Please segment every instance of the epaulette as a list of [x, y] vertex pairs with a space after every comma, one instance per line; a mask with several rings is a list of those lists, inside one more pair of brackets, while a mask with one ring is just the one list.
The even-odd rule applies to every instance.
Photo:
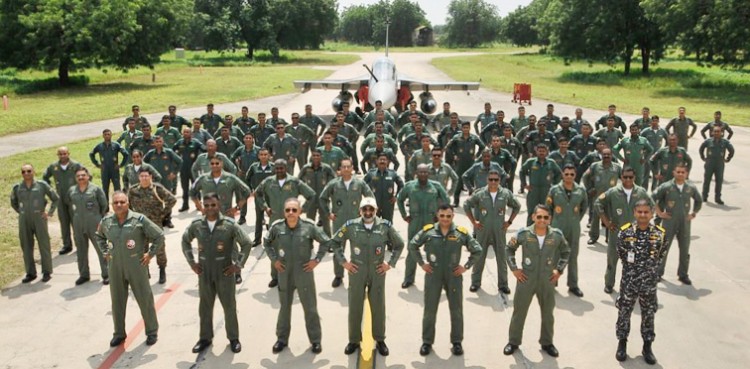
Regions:
[[428, 231], [434, 227], [434, 224], [428, 224], [423, 227], [423, 231]]
[[[284, 219], [279, 219], [275, 221], [270, 225], [270, 227], [268, 228], [275, 226], [277, 224], [282, 223], [286, 220]], [[299, 219], [305, 221], [307, 219], [301, 218]]]
[[656, 228], [662, 232], [665, 233], [666, 231], [663, 227], [659, 225], [655, 225]]
[[194, 219], [193, 219], [191, 223], [195, 223], [200, 222], [204, 219], [202, 218], [196, 218]]
[[[316, 222], [313, 221], [307, 218], [301, 218], [300, 216], [299, 220], [310, 224], [316, 225]], [[285, 221], [285, 219], [280, 219], [277, 221], [273, 223], [275, 224], [277, 222], [281, 221]]]
[[624, 231], [625, 230], [630, 227], [631, 227], [631, 223], [629, 222], [625, 224], [620, 227], [620, 230]]
[[138, 221], [141, 222], [144, 220], [144, 215], [140, 214], [139, 218], [138, 216]]
[[469, 233], [468, 229], [462, 226], [457, 226], [457, 231], [466, 235], [470, 234]]
[[556, 228], [552, 227], [550, 227], [551, 231], [554, 233], [558, 233], [560, 235], [564, 235], [561, 229]]
[[231, 217], [226, 217], [222, 219], [225, 221], [233, 224], [235, 223], [235, 219]]
[[389, 227], [392, 227], [393, 225], [394, 224], [390, 221], [386, 219], [382, 219], [381, 222], [381, 224], [383, 224]]
[[354, 219], [351, 219], [347, 221], [344, 225], [345, 227], [354, 224]]

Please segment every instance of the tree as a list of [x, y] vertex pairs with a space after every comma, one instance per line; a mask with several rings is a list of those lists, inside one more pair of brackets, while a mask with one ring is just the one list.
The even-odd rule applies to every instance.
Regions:
[[336, 33], [338, 37], [350, 43], [368, 45], [372, 44], [373, 27], [371, 13], [369, 7], [364, 5], [355, 5], [346, 8], [342, 13], [340, 19], [339, 26]]
[[159, 60], [159, 56], [174, 46], [174, 42], [183, 32], [190, 7], [190, 0], [30, 0], [21, 5], [15, 0], [0, 0], [4, 25], [0, 30], [0, 40], [9, 40], [0, 44], [0, 66], [26, 69], [57, 70], [59, 83], [63, 86], [70, 85], [69, 72], [88, 67], [101, 68], [107, 66], [125, 70], [138, 66], [151, 66]]
[[239, 10], [239, 2], [232, 0], [215, 1], [211, 0], [195, 0], [192, 26], [189, 32], [189, 46], [196, 48], [201, 48], [205, 50], [216, 50], [221, 51], [235, 48], [241, 39], [239, 37], [240, 25], [236, 18]]
[[[506, 16], [501, 22], [500, 30], [501, 38], [514, 44], [519, 46], [542, 45], [548, 45], [548, 40], [540, 35], [540, 28], [537, 24], [547, 8], [550, 0], [533, 0], [528, 6], [524, 7], [519, 6], [517, 9]], [[546, 27], [545, 23], [542, 28]]]
[[389, 36], [389, 44], [395, 46], [413, 46], [412, 37], [414, 30], [420, 26], [430, 26], [425, 16], [425, 12], [415, 2], [408, 0], [382, 0], [377, 3], [369, 5], [357, 5], [348, 7], [343, 11], [337, 33], [338, 37], [352, 43], [368, 45], [385, 45], [386, 23], [390, 19]]
[[448, 17], [445, 31], [446, 33], [444, 40], [447, 45], [454, 46], [476, 47], [485, 43], [490, 43], [498, 39], [500, 31], [500, 18], [496, 7], [482, 0], [452, 0], [448, 9]]

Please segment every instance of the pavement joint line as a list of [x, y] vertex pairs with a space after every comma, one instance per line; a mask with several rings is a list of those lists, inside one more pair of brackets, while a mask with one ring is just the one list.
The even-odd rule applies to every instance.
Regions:
[[[145, 325], [143, 319], [140, 319], [138, 323], [128, 332], [127, 337], [124, 343], [116, 347], [99, 366], [98, 369], [110, 369], [119, 359], [128, 347], [135, 341], [135, 337], [139, 335], [141, 331], [145, 329]], [[181, 284], [177, 283], [174, 283], [164, 292], [155, 305], [155, 310], [158, 312], [174, 294]]]

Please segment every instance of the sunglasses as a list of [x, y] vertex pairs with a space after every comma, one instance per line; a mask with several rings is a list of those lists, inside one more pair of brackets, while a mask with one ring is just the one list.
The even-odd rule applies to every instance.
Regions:
[[210, 163], [211, 166], [218, 166], [222, 165], [222, 163]]
[[295, 208], [287, 208], [283, 210], [286, 212], [284, 213], [295, 213], [299, 212], [299, 209]]
[[217, 207], [220, 205], [216, 204], [204, 204], [204, 208], [210, 208]]
[[127, 203], [127, 201], [113, 201], [113, 204], [116, 205], [123, 205]]
[[454, 216], [451, 214], [441, 214], [437, 216], [440, 218], [451, 218]]
[[372, 207], [367, 206], [367, 207], [362, 208], [362, 211], [367, 212], [373, 212], [376, 210]]
[[563, 175], [567, 177], [571, 177], [575, 176], [575, 173], [564, 173]]
[[550, 218], [550, 216], [548, 215], [539, 215], [535, 217], [536, 219], [545, 220], [549, 220]]
[[32, 173], [32, 170], [22, 170], [21, 173], [24, 174], [28, 173]]
[[443, 155], [437, 154], [433, 154], [432, 157], [437, 157], [438, 158], [442, 156]]
[[622, 176], [623, 179], [634, 179], [634, 176]]
[[501, 180], [498, 178], [489, 178], [488, 181], [493, 182], [498, 182]]

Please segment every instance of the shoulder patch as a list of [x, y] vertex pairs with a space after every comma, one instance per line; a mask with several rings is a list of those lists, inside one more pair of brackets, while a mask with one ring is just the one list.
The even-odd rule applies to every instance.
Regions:
[[626, 223], [620, 227], [620, 230], [624, 231], [625, 230], [631, 226], [631, 223], [627, 222], [629, 223]]
[[354, 223], [353, 220], [355, 219], [351, 219], [347, 221], [344, 225], [344, 227], [352, 225]]
[[434, 224], [428, 224], [423, 227], [423, 231], [428, 231], [434, 227]]
[[665, 233], [666, 231], [663, 227], [659, 225], [655, 225], [656, 228], [662, 232]]
[[466, 235], [470, 234], [469, 233], [468, 229], [462, 226], [458, 226], [457, 229], [460, 233], [462, 233]]

